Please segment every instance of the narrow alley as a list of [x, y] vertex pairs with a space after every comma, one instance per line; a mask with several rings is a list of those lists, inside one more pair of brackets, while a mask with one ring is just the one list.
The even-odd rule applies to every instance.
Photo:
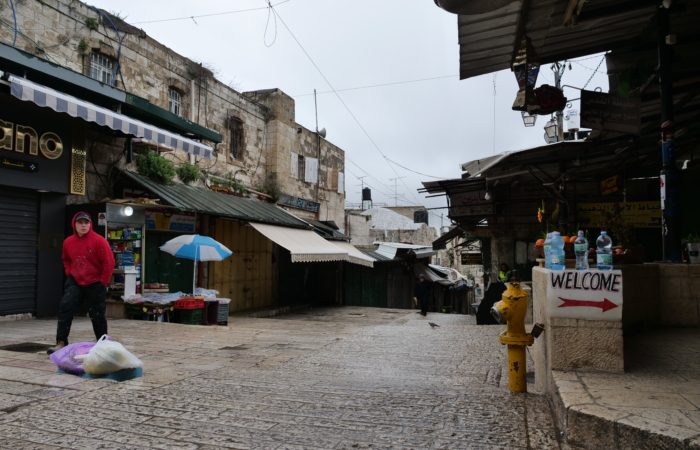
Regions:
[[[44, 353], [0, 352], [0, 449], [139, 449], [144, 448], [208, 450], [218, 448], [263, 449], [398, 449], [421, 448], [450, 449], [559, 449], [549, 404], [544, 396], [510, 394], [502, 372], [506, 365], [505, 350], [498, 341], [501, 326], [472, 326], [472, 316], [430, 314], [426, 319], [413, 312], [357, 307], [306, 309], [273, 318], [232, 317], [228, 327], [205, 327], [122, 320], [110, 322], [110, 334], [145, 362], [144, 377], [120, 383], [59, 375]], [[0, 329], [0, 347], [25, 342], [52, 344], [54, 320], [5, 322]], [[90, 322], [81, 318], [74, 326], [73, 342], [91, 339]]]

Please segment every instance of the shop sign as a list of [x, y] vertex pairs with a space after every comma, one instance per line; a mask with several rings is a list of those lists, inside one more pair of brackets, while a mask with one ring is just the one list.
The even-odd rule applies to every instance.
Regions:
[[[658, 201], [647, 201], [643, 202], [630, 202], [618, 203], [622, 208], [621, 214], [625, 224], [630, 224], [637, 228], [657, 228], [661, 227], [661, 203]], [[581, 203], [577, 205], [577, 217], [580, 224], [585, 227], [596, 227], [599, 222], [603, 219], [602, 215], [602, 211], [613, 211], [615, 203], [611, 202], [609, 203]]]
[[564, 96], [562, 90], [545, 84], [534, 90], [534, 94], [536, 101], [536, 105], [528, 105], [529, 114], [548, 115], [558, 111], [562, 111], [566, 107], [567, 100]]
[[599, 92], [582, 90], [581, 93], [581, 111], [580, 116], [582, 128], [588, 128], [598, 130], [607, 130], [630, 134], [640, 134], [641, 128], [640, 98], [626, 98], [616, 95]]
[[602, 321], [621, 321], [623, 300], [622, 287], [622, 272], [618, 270], [605, 271], [591, 270], [566, 270], [562, 271], [546, 270], [547, 276], [547, 312], [550, 317]]
[[320, 207], [320, 203], [300, 198], [285, 194], [280, 194], [277, 204], [299, 209], [302, 209], [314, 212], [318, 212]]
[[[32, 103], [23, 102], [12, 97], [3, 96], [0, 106], [0, 171], [2, 171], [2, 184], [10, 186], [69, 194], [71, 189], [71, 178], [72, 118], [37, 106]], [[36, 175], [41, 168], [41, 177]]]
[[145, 213], [145, 226], [147, 230], [154, 230], [173, 231], [195, 233], [196, 216], [196, 212], [191, 212], [173, 213], [169, 208], [146, 208]]
[[3, 158], [0, 162], [0, 168], [16, 170], [33, 173], [38, 171], [38, 163], [32, 162], [27, 162], [13, 158]]
[[455, 217], [474, 216], [489, 215], [493, 215], [493, 203], [485, 198], [487, 191], [485, 190], [457, 194], [450, 196], [450, 200], [449, 217]]
[[469, 253], [465, 252], [461, 254], [461, 261], [463, 265], [483, 265], [483, 257], [481, 252], [475, 253]]
[[601, 194], [605, 196], [618, 191], [618, 175], [614, 176], [601, 181]]

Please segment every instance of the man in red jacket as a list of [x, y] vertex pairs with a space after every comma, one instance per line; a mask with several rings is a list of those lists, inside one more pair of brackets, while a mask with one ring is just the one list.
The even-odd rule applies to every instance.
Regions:
[[80, 212], [74, 216], [72, 223], [74, 234], [64, 240], [62, 257], [67, 278], [64, 290], [64, 294], [60, 302], [57, 330], [57, 345], [47, 351], [50, 354], [67, 345], [71, 326], [74, 315], [79, 312], [82, 302], [86, 301], [89, 307], [89, 313], [96, 339], [107, 333], [107, 323], [105, 315], [106, 307], [106, 287], [111, 277], [115, 262], [110, 246], [106, 240], [92, 230], [92, 221], [90, 215], [84, 212]]

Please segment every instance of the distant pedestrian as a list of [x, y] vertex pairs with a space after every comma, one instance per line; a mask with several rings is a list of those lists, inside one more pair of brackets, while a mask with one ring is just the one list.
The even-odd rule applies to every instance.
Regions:
[[421, 309], [421, 315], [427, 316], [429, 297], [431, 285], [425, 278], [425, 274], [419, 274], [419, 280], [415, 283], [414, 292], [414, 296], [419, 302]]
[[48, 350], [49, 355], [68, 344], [68, 339], [74, 315], [78, 313], [83, 302], [87, 302], [94, 333], [97, 340], [103, 335], [107, 334], [106, 307], [106, 287], [111, 277], [115, 262], [111, 248], [105, 238], [96, 233], [92, 229], [92, 221], [90, 215], [84, 212], [80, 212], [72, 219], [73, 235], [64, 240], [62, 257], [67, 279], [64, 289], [64, 293], [59, 305], [59, 311], [56, 341], [56, 346]]
[[502, 265], [501, 263], [501, 269], [499, 273], [499, 277], [498, 277], [500, 282], [505, 283], [509, 280], [511, 276], [511, 272], [509, 267], [507, 264], [503, 263]]

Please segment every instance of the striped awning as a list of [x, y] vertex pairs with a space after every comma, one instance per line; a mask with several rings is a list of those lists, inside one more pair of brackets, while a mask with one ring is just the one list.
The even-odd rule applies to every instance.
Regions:
[[21, 78], [11, 75], [9, 79], [11, 86], [11, 94], [22, 101], [30, 101], [42, 107], [48, 107], [59, 113], [66, 113], [74, 117], [103, 126], [143, 139], [156, 145], [178, 150], [191, 154], [209, 159], [214, 159], [211, 147], [198, 142], [145, 123], [96, 105]]

